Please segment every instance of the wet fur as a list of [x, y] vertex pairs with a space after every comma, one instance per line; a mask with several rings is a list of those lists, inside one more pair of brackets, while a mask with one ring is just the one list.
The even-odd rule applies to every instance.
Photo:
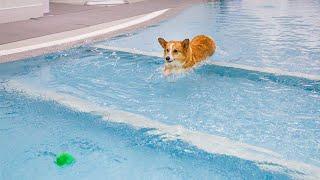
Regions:
[[163, 47], [164, 51], [164, 58], [169, 57], [172, 62], [165, 61], [164, 74], [167, 75], [173, 73], [179, 73], [189, 69], [195, 66], [209, 57], [213, 55], [216, 49], [216, 44], [212, 38], [205, 35], [198, 35], [191, 40], [187, 39], [180, 41], [170, 41], [168, 42], [162, 38], [158, 38], [159, 43]]

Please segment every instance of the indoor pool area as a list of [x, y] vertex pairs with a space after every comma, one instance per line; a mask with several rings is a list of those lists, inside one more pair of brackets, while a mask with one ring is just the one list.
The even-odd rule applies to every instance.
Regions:
[[[213, 1], [191, 6], [174, 16], [158, 23], [133, 32], [55, 52], [0, 65], [0, 179], [211, 179], [320, 179], [320, 0], [298, 1], [245, 1]], [[163, 59], [163, 51], [156, 38], [183, 40], [187, 37], [191, 38], [199, 34], [207, 34], [214, 38], [217, 44], [217, 51], [206, 63], [185, 74], [166, 76], [162, 75]], [[75, 163], [66, 168], [56, 167], [55, 158], [59, 152], [70, 152], [75, 158]]]

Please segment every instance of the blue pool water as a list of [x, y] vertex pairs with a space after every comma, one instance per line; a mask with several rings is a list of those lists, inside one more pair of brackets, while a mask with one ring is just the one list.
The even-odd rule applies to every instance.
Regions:
[[[1, 141], [6, 148], [2, 149], [5, 153], [12, 153], [9, 148], [16, 145], [9, 136], [15, 135], [17, 141], [27, 142], [20, 133], [35, 134], [41, 133], [30, 140], [30, 144], [21, 143], [21, 151], [15, 152], [22, 156], [12, 166], [19, 164], [25, 169], [24, 158], [30, 158], [30, 164], [33, 160], [38, 161], [35, 154], [44, 151], [55, 152], [69, 150], [64, 144], [83, 139], [87, 140], [89, 135], [96, 139], [84, 142], [88, 149], [100, 143], [105, 144], [105, 139], [94, 133], [100, 124], [86, 128], [87, 132], [69, 126], [82, 118], [87, 123], [96, 118], [80, 114], [75, 117], [63, 112], [57, 117], [55, 112], [49, 113], [54, 106], [44, 102], [35, 101], [38, 105], [29, 105], [30, 99], [15, 97], [17, 92], [33, 97], [33, 93], [48, 97], [58, 102], [64, 102], [57, 95], [65, 96], [68, 101], [72, 97], [80, 99], [89, 104], [95, 104], [100, 107], [109, 107], [135, 113], [169, 125], [181, 125], [188, 129], [229, 138], [238, 142], [242, 142], [266, 148], [280, 154], [280, 159], [294, 160], [298, 162], [303, 162], [317, 166], [319, 161], [318, 151], [319, 135], [319, 92], [316, 83], [306, 89], [304, 84], [295, 86], [286, 84], [286, 81], [280, 83], [266, 75], [233, 70], [206, 65], [187, 76], [170, 80], [163, 78], [157, 69], [161, 65], [162, 59], [117, 52], [113, 52], [86, 47], [82, 47], [59, 53], [40, 57], [28, 61], [0, 65], [3, 79], [4, 97], [9, 93], [14, 98], [26, 103], [21, 105], [25, 110], [19, 110], [15, 101], [10, 99], [3, 105], [5, 118], [1, 121], [7, 141]], [[52, 163], [52, 157], [44, 157], [41, 167], [50, 165], [54, 174], [75, 176], [80, 172], [76, 170], [70, 174], [59, 174]], [[29, 131], [14, 126], [20, 127], [20, 123], [13, 121], [21, 118], [27, 126], [32, 126]], [[228, 178], [224, 173], [211, 172], [208, 168], [205, 173], [215, 176]], [[240, 172], [245, 177], [251, 177], [253, 168], [244, 166], [248, 173]], [[82, 158], [87, 158], [80, 153], [81, 147], [74, 147], [72, 151]], [[146, 142], [146, 146], [160, 146], [157, 140]], [[111, 129], [120, 133], [120, 138], [129, 138], [121, 134], [122, 129]], [[213, 161], [205, 160], [210, 165], [222, 166]], [[89, 159], [87, 165], [94, 165], [96, 159]], [[98, 170], [90, 172], [99, 176], [102, 172]], [[189, 174], [187, 168], [181, 167], [185, 172], [179, 175]], [[24, 116], [26, 110], [31, 111], [29, 117]], [[69, 131], [69, 136], [65, 135], [62, 130]], [[198, 161], [197, 155], [190, 160]], [[48, 115], [43, 117], [34, 112]], [[202, 143], [206, 144], [207, 140], [202, 138]], [[137, 136], [128, 132], [128, 136]], [[40, 137], [39, 142], [32, 141]], [[45, 135], [50, 141], [46, 142]], [[60, 123], [61, 117], [65, 121]], [[8, 160], [4, 155], [4, 162]], [[108, 136], [108, 131], [103, 137]], [[259, 170], [259, 175], [264, 176]], [[108, 143], [111, 147], [114, 143]], [[84, 165], [78, 165], [85, 169]]]
[[[320, 176], [320, 82], [308, 79], [222, 67], [207, 64], [186, 75], [164, 78], [160, 71], [164, 61], [160, 58], [95, 48], [96, 43], [64, 51], [32, 58], [25, 61], [0, 64], [0, 175], [0, 179], [31, 179], [35, 177], [48, 179], [73, 178], [77, 177], [102, 179], [109, 178], [120, 179], [124, 177], [136, 179], [227, 179], [236, 177], [240, 179], [281, 179], [310, 177], [315, 179]], [[200, 33], [212, 35], [217, 41], [219, 48], [213, 60], [243, 64], [261, 67], [274, 67], [288, 71], [319, 75], [319, 36], [315, 35], [320, 32], [319, 24], [315, 23], [319, 5], [318, 0], [302, 4], [298, 1], [285, 3], [255, 3], [233, 1], [225, 3], [210, 3], [192, 7], [173, 19], [129, 35], [122, 36], [98, 43], [153, 52], [161, 51], [155, 39], [159, 35], [169, 38], [182, 38]], [[72, 166], [65, 169], [58, 168], [53, 164], [55, 154], [62, 151], [68, 151], [75, 155], [77, 162]], [[294, 9], [306, 12], [298, 16], [292, 14]], [[269, 33], [268, 24], [279, 29]], [[307, 37], [302, 33], [312, 33]], [[299, 49], [299, 53], [291, 53]], [[172, 27], [170, 31], [163, 31]]]
[[[72, 111], [52, 102], [45, 102], [20, 96], [16, 93], [12, 93], [0, 88], [0, 115], [1, 119], [0, 136], [0, 179], [100, 179], [199, 179], [229, 179], [235, 177], [241, 179], [245, 178], [268, 179], [289, 179], [284, 175], [262, 171], [252, 162], [230, 157], [207, 154], [181, 142], [168, 143], [156, 137], [145, 136], [145, 130], [134, 130], [130, 127], [104, 122], [99, 117], [84, 113]], [[76, 163], [68, 168], [59, 168], [54, 163], [54, 155], [67, 150], [76, 157]]]
[[297, 0], [293, 1], [281, 0], [255, 1], [249, 0], [244, 0], [240, 1], [221, 1], [195, 6], [185, 11], [174, 18], [168, 20], [161, 24], [142, 30], [137, 33], [124, 35], [123, 37], [102, 43], [112, 46], [130, 48], [134, 48], [146, 51], [159, 51], [160, 46], [156, 40], [159, 36], [169, 40], [178, 39], [191, 38], [199, 34], [207, 34], [213, 37], [216, 41], [218, 46], [218, 50], [212, 60], [220, 62], [229, 62], [260, 67], [278, 68], [282, 70], [306, 73], [316, 75], [320, 75], [320, 27], [319, 19], [320, 13], [320, 0]]

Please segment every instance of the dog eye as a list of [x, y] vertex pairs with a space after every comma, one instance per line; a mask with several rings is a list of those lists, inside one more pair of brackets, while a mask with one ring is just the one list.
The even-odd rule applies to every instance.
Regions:
[[178, 51], [176, 49], [172, 52], [177, 53]]
[[167, 52], [169, 52], [169, 49], [166, 49]]

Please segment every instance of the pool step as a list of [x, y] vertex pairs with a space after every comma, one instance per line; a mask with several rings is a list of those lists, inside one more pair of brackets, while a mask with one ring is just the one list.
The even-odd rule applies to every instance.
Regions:
[[[208, 64], [209, 64], [222, 67], [226, 67], [230, 68], [241, 69], [254, 72], [264, 73], [273, 74], [277, 76], [288, 76], [292, 77], [301, 78], [313, 81], [320, 81], [320, 76], [296, 72], [292, 72], [281, 70], [282, 69], [263, 67], [257, 67], [232, 63], [225, 62], [209, 61]], [[98, 48], [114, 51], [118, 51], [125, 52], [133, 54], [137, 54], [141, 55], [157, 57], [163, 57], [162, 52], [151, 52], [143, 51], [136, 49], [117, 47], [104, 45], [102, 44], [96, 44], [91, 47]]]
[[20, 80], [10, 80], [5, 83], [5, 90], [17, 93], [17, 92], [29, 97], [47, 101], [53, 101], [59, 104], [76, 111], [88, 113], [100, 116], [106, 121], [125, 124], [137, 129], [149, 129], [149, 134], [154, 135], [158, 135], [167, 140], [181, 140], [194, 146], [201, 150], [210, 153], [231, 156], [255, 162], [262, 168], [274, 171], [285, 172], [294, 177], [300, 179], [320, 179], [320, 168], [306, 163], [288, 160], [285, 159], [279, 154], [270, 150], [240, 142], [234, 141], [227, 138], [214, 135], [202, 132], [190, 130], [182, 126], [169, 125], [149, 119], [141, 115], [136, 114], [99, 105], [83, 99], [65, 93], [59, 92], [45, 88], [37, 87], [26, 83]]

